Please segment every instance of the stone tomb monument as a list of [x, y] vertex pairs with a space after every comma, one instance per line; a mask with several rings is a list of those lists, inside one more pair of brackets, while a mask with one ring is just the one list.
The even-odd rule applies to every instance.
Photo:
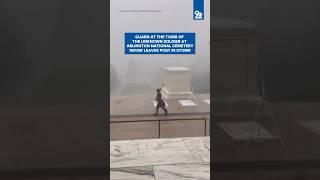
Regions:
[[258, 72], [258, 61], [256, 40], [257, 32], [256, 25], [238, 19], [222, 18], [215, 18], [211, 18], [211, 29], [214, 34], [212, 43], [214, 47], [212, 53], [213, 72], [211, 77], [213, 80], [213, 84], [212, 88], [214, 93], [215, 118], [219, 120], [220, 115], [224, 119], [231, 117], [234, 119], [247, 119], [245, 120], [253, 119], [258, 104], [261, 100], [258, 90], [257, 78]]
[[191, 73], [190, 69], [183, 67], [165, 67], [165, 71], [164, 86], [162, 90], [163, 97], [167, 99], [175, 99], [173, 98], [180, 99], [187, 99], [191, 98], [192, 93], [191, 88]]

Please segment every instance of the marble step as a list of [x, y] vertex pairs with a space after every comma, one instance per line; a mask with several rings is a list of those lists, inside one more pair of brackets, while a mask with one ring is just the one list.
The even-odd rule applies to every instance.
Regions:
[[[259, 96], [229, 96], [227, 97], [216, 97], [213, 99], [214, 105], [214, 116], [217, 117], [244, 117], [248, 116], [249, 117], [253, 117], [255, 114], [259, 105], [263, 102], [261, 97]], [[272, 110], [269, 105], [269, 108], [267, 103], [265, 107], [266, 108], [263, 114], [267, 116], [271, 116], [271, 110]]]

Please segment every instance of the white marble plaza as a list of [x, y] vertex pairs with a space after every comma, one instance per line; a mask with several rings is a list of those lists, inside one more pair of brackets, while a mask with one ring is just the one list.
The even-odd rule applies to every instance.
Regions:
[[205, 102], [210, 105], [210, 99], [204, 99], [206, 100], [202, 100]]
[[306, 121], [298, 121], [298, 123], [302, 125], [304, 127], [316, 134], [320, 136], [320, 121], [318, 120], [308, 120]]
[[210, 180], [210, 137], [192, 137], [190, 138], [158, 139], [139, 140], [119, 141], [111, 141], [110, 146], [110, 152], [111, 180], [192, 180]]
[[197, 106], [193, 101], [189, 100], [178, 100], [179, 103], [183, 106]]
[[247, 140], [251, 138], [252, 139], [273, 139], [277, 138], [276, 136], [259, 124], [255, 122], [251, 121], [246, 121], [248, 122], [234, 122], [218, 123], [219, 128], [220, 127], [229, 135], [235, 140]]

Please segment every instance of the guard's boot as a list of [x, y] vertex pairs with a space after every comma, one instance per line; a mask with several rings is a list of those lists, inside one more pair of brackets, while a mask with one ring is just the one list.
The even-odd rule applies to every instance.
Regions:
[[168, 115], [168, 110], [165, 109], [165, 115]]

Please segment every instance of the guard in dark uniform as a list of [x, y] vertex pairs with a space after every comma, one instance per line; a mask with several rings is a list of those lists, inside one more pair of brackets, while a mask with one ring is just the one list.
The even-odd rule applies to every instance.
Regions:
[[158, 114], [159, 108], [162, 108], [164, 111], [166, 116], [168, 114], [168, 110], [165, 108], [166, 104], [165, 103], [162, 99], [162, 95], [161, 93], [162, 87], [165, 85], [161, 85], [163, 86], [159, 89], [156, 89], [157, 95], [155, 99], [157, 101], [156, 112], [154, 114], [156, 117]]

